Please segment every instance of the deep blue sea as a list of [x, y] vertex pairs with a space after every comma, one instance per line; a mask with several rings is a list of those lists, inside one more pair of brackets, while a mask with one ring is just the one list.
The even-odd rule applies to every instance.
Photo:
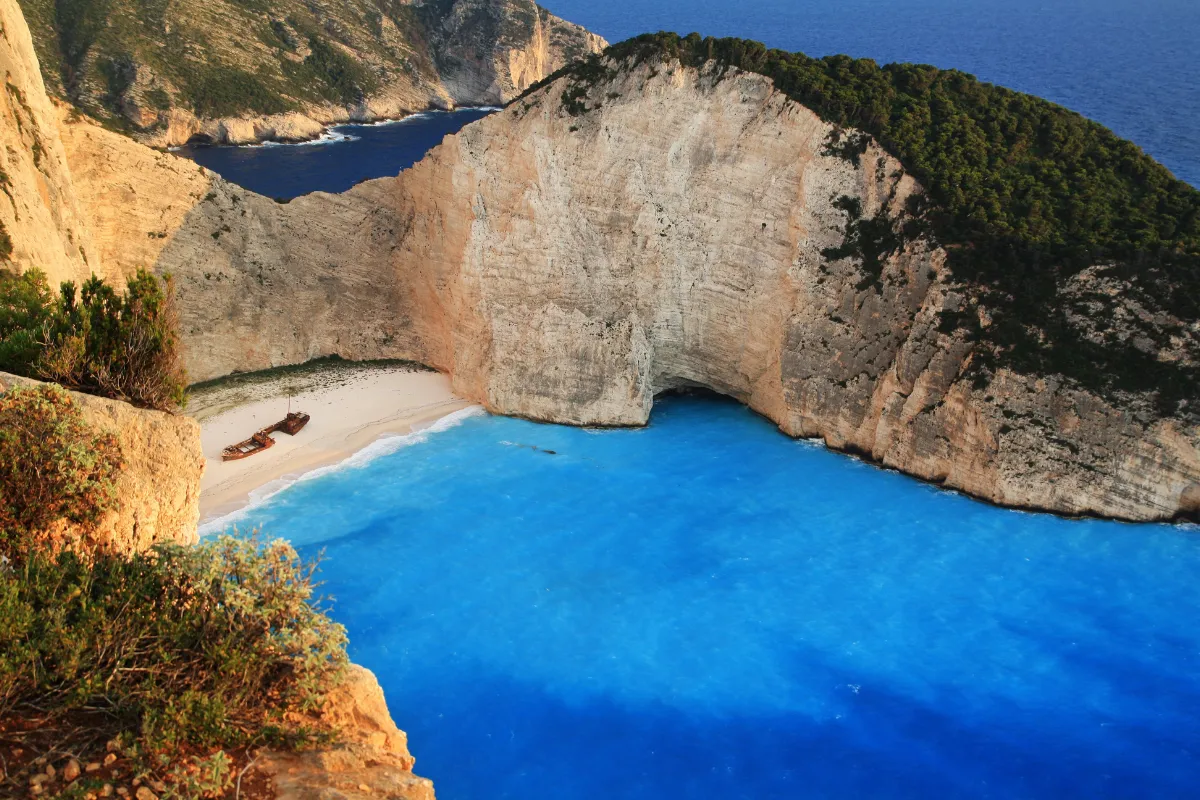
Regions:
[[442, 431], [385, 440], [356, 463], [295, 484], [240, 519], [292, 540], [309, 556], [325, 550], [323, 573], [336, 618], [348, 626], [353, 659], [378, 673], [395, 719], [409, 734], [419, 773], [433, 779], [441, 800], [574, 800], [747, 798], [1190, 798], [1200, 790], [1200, 532], [1195, 527], [1080, 521], [1001, 510], [787, 437], [741, 405], [711, 396], [660, 398], [647, 429], [586, 431], [485, 415], [463, 417]]
[[315, 191], [342, 192], [364, 180], [395, 175], [413, 165], [448, 134], [457, 132], [465, 125], [491, 113], [492, 109], [467, 108], [450, 112], [424, 112], [400, 120], [364, 125], [346, 125], [334, 127], [319, 140], [297, 144], [267, 143], [263, 145], [238, 147], [191, 145], [177, 149], [178, 154], [192, 159], [229, 180], [250, 190], [276, 199], [288, 199]]

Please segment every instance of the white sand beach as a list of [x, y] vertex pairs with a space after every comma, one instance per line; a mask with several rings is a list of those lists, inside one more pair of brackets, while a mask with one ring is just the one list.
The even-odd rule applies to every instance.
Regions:
[[[399, 366], [336, 363], [299, 369], [279, 374], [236, 376], [213, 387], [201, 388], [194, 393], [187, 412], [200, 420], [202, 445], [206, 461], [200, 500], [202, 523], [233, 512], [249, 504], [253, 491], [280, 479], [297, 476], [323, 466], [341, 462], [383, 435], [408, 433], [428, 426], [439, 418], [471, 405], [452, 394], [448, 377], [438, 373]], [[274, 446], [239, 461], [222, 462], [221, 451], [226, 446], [246, 439], [256, 431], [282, 419], [290, 406], [292, 410], [307, 412], [312, 420], [294, 437], [281, 432], [273, 433]]]

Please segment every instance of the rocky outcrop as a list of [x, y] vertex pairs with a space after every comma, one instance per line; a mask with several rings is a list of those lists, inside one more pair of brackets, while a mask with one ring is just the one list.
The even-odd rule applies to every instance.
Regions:
[[[501, 413], [576, 424], [635, 425], [646, 422], [657, 393], [677, 386], [704, 385], [740, 399], [795, 436], [813, 436], [892, 468], [1005, 505], [1144, 521], [1197, 513], [1200, 494], [1200, 434], [1193, 419], [1155, 414], [1143, 403], [1090, 392], [1053, 374], [1031, 376], [1000, 368], [984, 386], [969, 375], [975, 347], [958, 332], [942, 332], [943, 313], [963, 310], [963, 288], [948, 275], [945, 252], [926, 240], [911, 239], [874, 268], [839, 249], [853, 220], [898, 211], [923, 188], [871, 141], [858, 159], [829, 148], [831, 127], [761, 76], [732, 69], [696, 69], [660, 60], [613, 71], [582, 85], [565, 76], [453, 136], [404, 175], [363, 184], [342, 195], [312, 194], [282, 205], [240, 189], [190, 163], [145, 148], [88, 122], [63, 119], [61, 137], [76, 194], [105, 269], [116, 276], [150, 264], [178, 279], [188, 369], [195, 380], [337, 354], [347, 358], [403, 358], [421, 361], [452, 374], [456, 393]], [[1103, 291], [1116, 318], [1158, 319], [1178, 338], [1195, 332], [1163, 310], [1141, 308], [1098, 272], [1075, 275], [1081, 298]], [[1186, 360], [1195, 348], [1184, 342], [1163, 357]]]
[[[921, 187], [873, 143], [856, 163], [827, 149], [831, 127], [755, 74], [647, 64], [599, 82], [581, 100], [588, 113], [568, 114], [562, 80], [461, 131], [400, 177], [369, 182], [341, 195], [314, 194], [282, 206], [200, 173], [179, 200], [208, 191], [167, 233], [155, 266], [180, 280], [189, 366], [197, 379], [335, 354], [350, 358], [394, 357], [420, 360], [452, 374], [456, 393], [503, 413], [574, 424], [637, 425], [647, 421], [656, 393], [697, 384], [737, 397], [795, 436], [822, 437], [830, 446], [1003, 505], [1146, 521], [1194, 513], [1200, 484], [1200, 432], [1187, 420], [1147, 417], [1140, 408], [1090, 393], [1060, 378], [1002, 371], [984, 388], [965, 377], [974, 350], [960, 335], [940, 332], [941, 313], [961, 307], [961, 291], [947, 276], [944, 251], [922, 240], [909, 241], [872, 275], [857, 258], [830, 256], [844, 240], [852, 207], [868, 219], [883, 207], [895, 214]], [[139, 240], [149, 232], [136, 204], [92, 221], [99, 241]], [[87, 137], [65, 136], [72, 163], [96, 163], [113, 135], [98, 130]], [[141, 151], [139, 175], [168, 174], [166, 164]]]
[[555, 16], [526, 0], [459, 0], [429, 30], [430, 49], [450, 98], [457, 104], [495, 104], [507, 101], [570, 62], [601, 51], [607, 44], [603, 39]]
[[[57, 4], [23, 0], [50, 92], [97, 118], [110, 120], [143, 142], [160, 148], [184, 143], [192, 138], [231, 145], [269, 139], [287, 141], [316, 138], [327, 125], [399, 117], [432, 107], [492, 104], [507, 100], [573, 58], [601, 50], [605, 41], [525, 0], [418, 0], [411, 2], [361, 0], [333, 3], [269, 0], [249, 4], [235, 0], [195, 0], [149, 7], [135, 0], [109, 0], [102, 9], [89, 3]], [[103, 25], [91, 17], [104, 14]]]
[[388, 711], [382, 690], [373, 674], [362, 666], [350, 665], [345, 681], [327, 699], [322, 721], [340, 734], [336, 747], [296, 753], [266, 752], [261, 758], [262, 770], [273, 779], [278, 800], [327, 800], [332, 797], [348, 800], [371, 800], [382, 797], [404, 800], [434, 800], [433, 782], [411, 773], [415, 760], [408, 751], [406, 734], [397, 728]]
[[[116, 484], [118, 508], [108, 513], [90, 536], [118, 553], [143, 552], [157, 544], [195, 544], [198, 540], [200, 482], [204, 468], [199, 425], [191, 418], [137, 408], [123, 402], [72, 392], [72, 396], [86, 423], [117, 436], [124, 464]], [[0, 394], [15, 386], [37, 385], [35, 381], [0, 372]], [[64, 535], [72, 539], [69, 529]]]
[[98, 262], [79, 208], [59, 136], [56, 115], [48, 100], [27, 28], [15, 0], [0, 0], [0, 69], [4, 74], [4, 89], [0, 98], [0, 215], [0, 260], [7, 261], [22, 271], [35, 267], [42, 269], [55, 286], [59, 281], [84, 279]]

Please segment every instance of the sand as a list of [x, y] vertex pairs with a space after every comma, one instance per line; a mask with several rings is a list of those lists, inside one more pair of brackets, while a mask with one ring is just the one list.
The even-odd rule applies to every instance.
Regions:
[[[206, 461], [200, 500], [202, 524], [238, 510], [251, 502], [251, 493], [277, 481], [345, 460], [383, 435], [408, 433], [428, 426], [441, 417], [471, 405], [452, 393], [449, 379], [440, 373], [393, 365], [361, 365], [334, 363], [264, 374], [235, 377], [195, 391], [186, 411], [200, 420], [202, 446]], [[222, 449], [283, 418], [289, 409], [289, 394], [292, 410], [307, 412], [312, 420], [294, 437], [281, 432], [274, 433], [275, 444], [271, 448], [239, 461], [222, 462]]]

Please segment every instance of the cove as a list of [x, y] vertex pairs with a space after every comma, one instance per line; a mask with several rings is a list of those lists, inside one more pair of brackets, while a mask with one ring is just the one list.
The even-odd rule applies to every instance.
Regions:
[[1200, 541], [1195, 526], [1131, 525], [1001, 510], [782, 435], [770, 423], [730, 400], [709, 396], [660, 397], [648, 428], [633, 430], [583, 430], [478, 414], [436, 433], [381, 442], [376, 455], [297, 483], [241, 516], [237, 524], [291, 539], [306, 555], [325, 554], [322, 575], [336, 618], [349, 629], [352, 659], [377, 672], [397, 723], [408, 732], [418, 768], [446, 799], [929, 797], [1192, 797], [1200, 775], [1200, 632], [1194, 622], [1200, 598]]
[[493, 112], [492, 108], [467, 108], [449, 112], [432, 111], [415, 114], [400, 120], [370, 124], [336, 126], [320, 140], [293, 144], [268, 143], [243, 147], [191, 145], [178, 149], [176, 154], [189, 158], [221, 175], [226, 180], [268, 197], [284, 200], [315, 191], [342, 192], [364, 180], [394, 176], [413, 165], [446, 136], [455, 133], [467, 124]]

